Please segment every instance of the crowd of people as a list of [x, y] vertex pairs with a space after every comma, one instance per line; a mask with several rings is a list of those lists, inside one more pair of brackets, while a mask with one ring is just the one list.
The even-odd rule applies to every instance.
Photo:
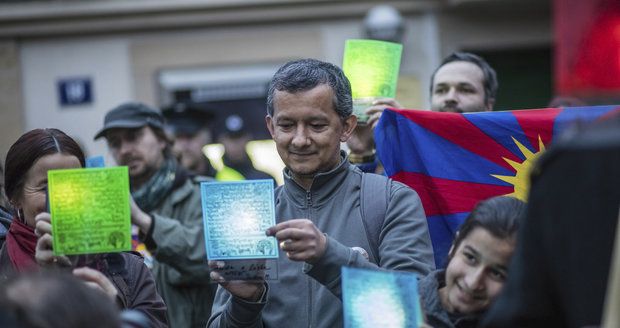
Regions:
[[[104, 138], [117, 165], [128, 166], [131, 197], [131, 221], [154, 260], [152, 269], [147, 268], [139, 254], [128, 252], [73, 256], [54, 256], [51, 217], [47, 207], [47, 171], [56, 169], [85, 167], [85, 157], [79, 145], [63, 131], [51, 128], [29, 130], [14, 143], [5, 157], [4, 186], [7, 202], [0, 210], [0, 218], [7, 228], [6, 239], [0, 251], [0, 325], [10, 327], [343, 327], [341, 267], [346, 266], [386, 271], [398, 270], [417, 273], [421, 306], [427, 324], [433, 327], [466, 327], [545, 326], [552, 318], [557, 326], [599, 325], [618, 213], [620, 153], [617, 116], [609, 119], [605, 143], [599, 143], [595, 132], [586, 132], [593, 145], [577, 147], [577, 153], [594, 147], [601, 169], [589, 173], [599, 178], [584, 179], [583, 191], [602, 190], [604, 195], [584, 195], [559, 184], [557, 164], [571, 171], [580, 153], [546, 161], [532, 190], [531, 206], [513, 197], [498, 196], [481, 201], [468, 216], [454, 240], [445, 267], [436, 268], [424, 209], [417, 191], [383, 176], [376, 156], [372, 132], [384, 108], [401, 106], [393, 99], [380, 99], [366, 111], [370, 118], [366, 125], [359, 125], [352, 112], [351, 85], [338, 66], [311, 58], [287, 62], [274, 75], [268, 88], [266, 125], [284, 165], [284, 184], [275, 189], [276, 224], [265, 233], [276, 238], [280, 249], [277, 280], [227, 281], [221, 270], [226, 263], [206, 259], [199, 183], [233, 175], [239, 180], [270, 177], [252, 168], [244, 148], [249, 137], [243, 132], [243, 121], [228, 122], [222, 140], [227, 146], [223, 170], [215, 171], [200, 151], [211, 138], [207, 125], [187, 105], [167, 111], [168, 124], [160, 111], [138, 102], [124, 103], [109, 111], [94, 139]], [[430, 77], [432, 111], [467, 112], [493, 110], [498, 84], [495, 72], [482, 58], [470, 53], [455, 53], [446, 58]], [[556, 231], [542, 216], [559, 220], [579, 213], [588, 218], [588, 209], [606, 223], [604, 241], [592, 250], [602, 255], [584, 253], [557, 234], [557, 245], [545, 243]], [[572, 254], [599, 259], [587, 277], [600, 283], [586, 295], [587, 284], [570, 293], [576, 274], [553, 281], [558, 272], [553, 254]], [[590, 308], [579, 311], [576, 297], [598, 297]], [[567, 197], [547, 204], [547, 191]], [[558, 299], [574, 298], [569, 307], [560, 307]], [[529, 265], [530, 256], [542, 267]], [[585, 198], [592, 209], [579, 203]], [[555, 253], [535, 253], [553, 248]], [[555, 306], [571, 313], [555, 312]], [[528, 303], [542, 304], [535, 310]], [[347, 142], [349, 153], [340, 148]], [[572, 257], [566, 262], [579, 265]]]

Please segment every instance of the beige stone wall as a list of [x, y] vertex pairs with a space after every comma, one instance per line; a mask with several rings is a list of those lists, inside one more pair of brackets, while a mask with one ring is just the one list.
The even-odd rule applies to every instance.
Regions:
[[135, 97], [138, 100], [155, 105], [159, 104], [159, 97], [157, 93], [157, 74], [162, 69], [189, 68], [198, 68], [255, 64], [260, 63], [282, 63], [291, 59], [307, 57], [324, 58], [322, 41], [318, 25], [295, 24], [284, 27], [279, 26], [226, 28], [151, 34], [142, 36], [138, 35], [131, 38], [130, 57]]
[[0, 161], [3, 165], [8, 149], [13, 143], [23, 132], [22, 97], [21, 79], [19, 57], [19, 47], [16, 41], [9, 40], [0, 41]]

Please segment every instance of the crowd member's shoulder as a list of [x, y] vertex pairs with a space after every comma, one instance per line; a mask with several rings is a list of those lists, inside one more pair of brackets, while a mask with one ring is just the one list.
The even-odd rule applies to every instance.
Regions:
[[12, 221], [12, 216], [10, 210], [5, 208], [2, 206], [0, 206], [0, 224], [3, 226], [8, 229]]
[[620, 143], [620, 110], [612, 115], [599, 120], [590, 124], [585, 124], [577, 125], [562, 136], [557, 144], [558, 144], [558, 148], [577, 149], [595, 149], [611, 147], [617, 147]]
[[3, 246], [6, 239], [6, 234], [7, 234], [10, 227], [10, 225], [12, 221], [12, 215], [11, 215], [9, 210], [4, 208], [0, 205], [0, 248]]
[[613, 115], [590, 124], [583, 124], [577, 125], [571, 128], [558, 138], [559, 140], [547, 151], [543, 153], [532, 171], [532, 178], [537, 179], [546, 168], [557, 160], [564, 154], [585, 151], [611, 151], [615, 152], [620, 146], [620, 111]]

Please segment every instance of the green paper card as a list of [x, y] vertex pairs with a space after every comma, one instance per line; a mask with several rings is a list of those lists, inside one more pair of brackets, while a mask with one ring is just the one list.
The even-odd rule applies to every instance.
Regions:
[[402, 50], [402, 45], [400, 44], [382, 41], [359, 39], [352, 39], [346, 41], [344, 53], [343, 66], [343, 70], [351, 84], [353, 99], [374, 98], [394, 98], [396, 94], [396, 89], [400, 66]]
[[128, 169], [124, 167], [53, 170], [48, 171], [48, 187], [54, 249], [54, 255], [67, 255], [118, 252], [131, 250], [131, 228]]

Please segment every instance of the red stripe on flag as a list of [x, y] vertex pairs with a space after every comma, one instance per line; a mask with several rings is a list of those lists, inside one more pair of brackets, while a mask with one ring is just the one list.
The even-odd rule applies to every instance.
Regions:
[[555, 118], [562, 110], [558, 108], [546, 108], [548, 109], [525, 110], [512, 111], [524, 133], [536, 151], [540, 151], [539, 146], [538, 138], [539, 134], [543, 144], [548, 145], [551, 143]]
[[426, 111], [394, 110], [422, 127], [451, 142], [498, 165], [506, 168], [510, 170], [515, 170], [502, 158], [506, 158], [520, 163], [522, 160], [466, 119], [463, 114], [455, 113], [442, 113]]
[[400, 172], [390, 177], [409, 186], [417, 192], [421, 199], [427, 217], [435, 215], [459, 213], [471, 211], [476, 204], [480, 201], [495, 196], [509, 194], [514, 191], [514, 187], [475, 183], [430, 177], [419, 173], [404, 172]]

